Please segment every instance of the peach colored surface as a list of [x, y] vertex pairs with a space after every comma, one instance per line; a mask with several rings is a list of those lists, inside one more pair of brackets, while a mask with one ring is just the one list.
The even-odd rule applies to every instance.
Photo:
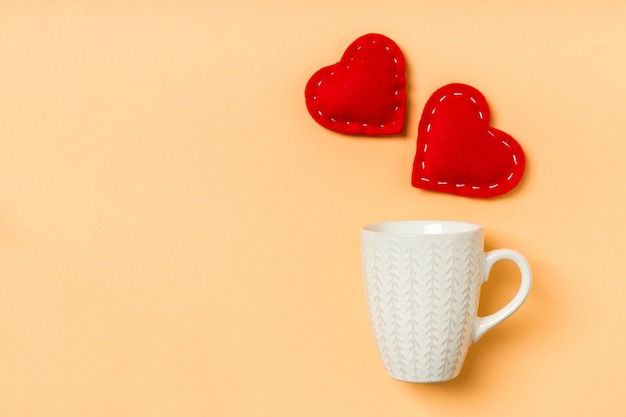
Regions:
[[[583, 2], [387, 1], [219, 1], [51, 2], [3, 1], [0, 11], [0, 415], [9, 417], [200, 416], [250, 417], [387, 416], [625, 416], [626, 352], [626, 182], [626, 4], [620, 1]], [[536, 276], [529, 300], [517, 313], [472, 346], [462, 374], [451, 383], [411, 386], [388, 378], [378, 357], [367, 318], [360, 266], [358, 228], [369, 222], [413, 218], [445, 218], [483, 223], [489, 248], [511, 247], [527, 255]], [[423, 191], [409, 186], [417, 126], [424, 102], [435, 89], [450, 82], [464, 82], [480, 89], [491, 103], [494, 125], [519, 139], [528, 157], [527, 175], [518, 189], [500, 199], [485, 201]], [[392, 37], [403, 50], [408, 64], [409, 96], [406, 135], [387, 139], [361, 139], [337, 135], [318, 126], [305, 111], [303, 86], [314, 71], [338, 60], [349, 42], [370, 31]], [[512, 296], [518, 281], [515, 269], [503, 263], [483, 289], [481, 313], [494, 311]]]

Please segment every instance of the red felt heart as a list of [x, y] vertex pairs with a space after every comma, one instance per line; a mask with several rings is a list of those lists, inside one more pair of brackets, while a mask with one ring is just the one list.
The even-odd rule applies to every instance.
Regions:
[[386, 135], [397, 134], [403, 132], [406, 106], [406, 69], [403, 55], [399, 47], [391, 39], [379, 34], [367, 34], [354, 41], [347, 49], [339, 62], [318, 70], [309, 80], [306, 86], [305, 95], [307, 108], [312, 117], [321, 125], [331, 130], [345, 134]]
[[422, 114], [418, 129], [417, 149], [413, 167], [412, 182], [413, 187], [465, 196], [486, 198], [498, 196], [511, 191], [521, 181], [525, 167], [525, 158], [523, 150], [517, 141], [506, 133], [490, 126], [490, 111], [485, 97], [475, 88], [462, 84], [449, 84], [437, 90], [428, 100]]

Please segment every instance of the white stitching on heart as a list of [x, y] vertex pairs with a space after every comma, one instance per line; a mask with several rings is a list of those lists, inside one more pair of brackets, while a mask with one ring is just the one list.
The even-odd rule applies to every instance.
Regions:
[[[501, 186], [501, 184], [497, 183], [486, 187], [492, 190]], [[515, 175], [515, 172], [511, 172], [505, 181], [511, 181]], [[477, 100], [471, 94], [468, 98], [473, 103], [477, 105]], [[461, 188], [466, 186], [466, 184], [460, 183], [454, 183], [454, 187]], [[464, 95], [464, 92], [453, 92], [453, 96], [459, 97]], [[513, 154], [512, 157], [514, 165], [518, 164], [517, 155]], [[478, 191], [486, 186], [471, 186], [472, 189]], [[437, 181], [437, 185], [447, 185], [449, 181]], [[484, 120], [484, 116], [482, 111], [478, 110], [479, 119]], [[427, 123], [426, 132], [430, 134], [431, 127], [431, 123]], [[489, 128], [487, 132], [491, 137], [495, 138], [495, 134]], [[423, 154], [425, 155], [428, 149], [428, 144], [426, 143], [423, 148]], [[439, 100], [440, 103], [447, 99], [448, 95], [443, 95]], [[509, 148], [511, 147], [509, 143], [502, 139], [502, 144]], [[420, 180], [424, 182], [430, 182], [431, 180], [425, 177], [421, 177]], [[431, 116], [435, 114], [438, 107], [434, 106], [431, 112]], [[422, 170], [425, 170], [425, 163], [422, 159], [421, 164]]]
[[[329, 119], [332, 123], [336, 123], [348, 125], [349, 127], [353, 122], [348, 120], [340, 121], [335, 118], [330, 117]], [[391, 54], [391, 49], [389, 45], [384, 45], [384, 49]], [[393, 61], [396, 66], [399, 64], [399, 60], [395, 57], [392, 57]], [[401, 106], [395, 106], [393, 110], [394, 112], [398, 112]], [[317, 112], [320, 117], [324, 117], [320, 109], [317, 109]], [[361, 125], [365, 128], [369, 126], [369, 124], [365, 122], [362, 122]], [[394, 96], [399, 96], [399, 91], [397, 88], [394, 92]], [[323, 80], [319, 80], [317, 84], [318, 89], [322, 84]], [[314, 102], [317, 100], [317, 94], [314, 94], [312, 98]], [[383, 123], [378, 126], [383, 129], [387, 124]], [[356, 49], [358, 51], [362, 49], [362, 45], [358, 45]], [[328, 74], [331, 76], [334, 76], [336, 72], [332, 71]], [[393, 76], [396, 78], [400, 76], [399, 71]], [[371, 42], [373, 44], [377, 44], [376, 39], [372, 39]], [[346, 63], [345, 68], [349, 70], [350, 65]], [[395, 125], [397, 121], [392, 121], [391, 124]], [[354, 61], [354, 57], [350, 57], [350, 61]]]

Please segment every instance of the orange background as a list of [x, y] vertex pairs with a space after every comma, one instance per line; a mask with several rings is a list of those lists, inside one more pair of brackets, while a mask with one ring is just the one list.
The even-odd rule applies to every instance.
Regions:
[[[400, 1], [246, 1], [77, 2], [1, 1], [0, 16], [0, 416], [235, 416], [556, 416], [626, 416], [625, 252], [626, 164], [626, 4], [620, 1], [572, 2]], [[485, 225], [488, 249], [508, 246], [525, 254], [534, 269], [534, 286], [525, 306], [472, 347], [461, 376], [449, 383], [416, 386], [389, 379], [381, 366], [368, 322], [360, 266], [358, 227], [369, 222], [411, 219], [461, 219]], [[414, 189], [409, 185], [417, 128], [422, 106], [434, 89], [451, 82], [464, 82], [481, 90], [490, 102], [494, 125], [519, 139], [529, 159], [525, 179], [514, 192], [494, 200], [478, 200]], [[321, 128], [307, 114], [303, 94], [306, 81], [318, 68], [335, 63], [352, 40], [371, 31], [393, 38], [403, 50], [408, 66], [408, 121], [405, 136], [382, 139], [348, 138]], [[506, 263], [498, 266], [483, 291], [481, 314], [497, 310], [516, 292], [517, 271]]]

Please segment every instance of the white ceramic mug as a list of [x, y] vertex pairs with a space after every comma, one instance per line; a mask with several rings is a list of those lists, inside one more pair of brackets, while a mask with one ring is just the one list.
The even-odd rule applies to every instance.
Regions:
[[[469, 223], [449, 221], [397, 221], [369, 225], [361, 228], [361, 249], [368, 310], [378, 349], [387, 373], [395, 379], [410, 382], [439, 382], [452, 379], [459, 374], [470, 345], [475, 342], [488, 330], [508, 317], [521, 306], [530, 291], [532, 276], [529, 264], [521, 254], [509, 249], [498, 249], [484, 253], [484, 232], [481, 226]], [[483, 317], [477, 316], [481, 284], [486, 281], [495, 262], [506, 259], [515, 262], [521, 273], [521, 286], [511, 301], [496, 313]]]

